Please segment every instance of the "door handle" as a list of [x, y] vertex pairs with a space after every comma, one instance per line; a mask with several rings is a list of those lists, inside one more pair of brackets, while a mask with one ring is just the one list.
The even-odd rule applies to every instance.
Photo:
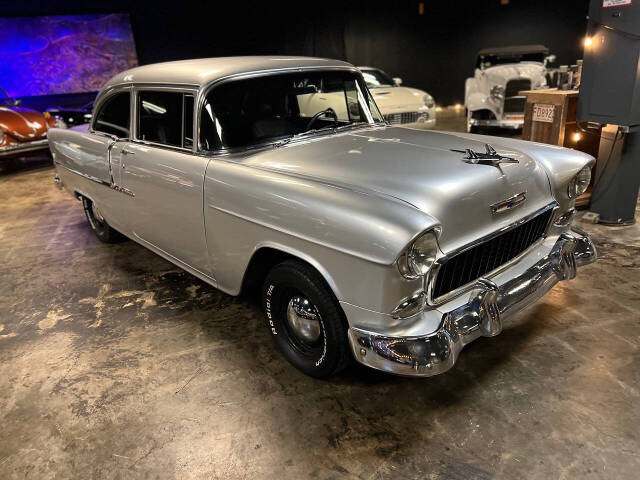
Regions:
[[128, 150], [124, 148], [123, 148], [121, 153], [123, 154], [121, 155], [135, 155], [135, 152]]

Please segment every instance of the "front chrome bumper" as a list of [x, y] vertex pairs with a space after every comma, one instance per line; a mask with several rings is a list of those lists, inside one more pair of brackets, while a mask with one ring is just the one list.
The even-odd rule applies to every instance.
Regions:
[[445, 372], [453, 366], [464, 346], [482, 336], [490, 337], [499, 334], [503, 327], [514, 314], [539, 299], [560, 281], [574, 278], [578, 267], [594, 262], [597, 257], [594, 245], [585, 232], [574, 227], [572, 233], [562, 233], [550, 253], [521, 274], [499, 286], [489, 279], [478, 279], [467, 303], [443, 314], [439, 328], [429, 335], [414, 337], [390, 337], [351, 327], [349, 331], [349, 340], [356, 359], [367, 366], [396, 374], [414, 376], [432, 376]]
[[16, 156], [21, 154], [40, 150], [44, 150], [48, 149], [49, 145], [48, 139], [46, 138], [44, 139], [31, 141], [11, 144], [3, 146], [0, 146], [0, 157]]
[[488, 120], [478, 119], [470, 119], [468, 123], [472, 126], [487, 127], [495, 127], [509, 129], [519, 129], [523, 128], [524, 123], [524, 119], [513, 120], [501, 119], [492, 119]]

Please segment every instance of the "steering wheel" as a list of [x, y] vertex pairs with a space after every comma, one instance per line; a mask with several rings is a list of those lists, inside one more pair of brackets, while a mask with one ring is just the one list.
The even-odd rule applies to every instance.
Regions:
[[324, 116], [333, 117], [336, 124], [337, 122], [338, 124], [338, 117], [334, 110], [332, 108], [328, 108], [328, 109], [320, 111], [313, 116], [308, 123], [305, 130], [306, 131], [310, 130], [314, 123], [320, 118]]

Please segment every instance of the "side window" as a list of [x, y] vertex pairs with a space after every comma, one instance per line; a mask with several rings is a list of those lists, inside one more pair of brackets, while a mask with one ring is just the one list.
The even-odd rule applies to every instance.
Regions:
[[193, 131], [194, 99], [194, 95], [184, 95], [183, 106], [183, 147], [191, 149], [193, 146]]
[[138, 138], [146, 141], [173, 146], [182, 146], [182, 124], [183, 110], [182, 106], [183, 94], [176, 92], [152, 91], [141, 91], [138, 95]]
[[130, 135], [130, 92], [121, 92], [110, 96], [102, 105], [96, 116], [93, 128], [97, 131], [117, 136], [119, 138], [128, 138]]

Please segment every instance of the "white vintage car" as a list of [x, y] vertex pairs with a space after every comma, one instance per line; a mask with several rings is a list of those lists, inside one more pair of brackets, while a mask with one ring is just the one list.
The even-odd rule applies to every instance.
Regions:
[[[283, 355], [302, 372], [324, 378], [343, 368], [353, 358], [370, 367], [404, 375], [430, 376], [451, 369], [464, 345], [479, 337], [496, 335], [515, 313], [542, 296], [560, 281], [574, 278], [578, 267], [596, 260], [596, 252], [587, 234], [571, 227], [575, 198], [587, 189], [593, 158], [578, 151], [517, 140], [394, 127], [385, 123], [359, 71], [347, 62], [295, 57], [229, 57], [148, 65], [126, 71], [110, 80], [98, 96], [90, 126], [50, 130], [49, 141], [56, 169], [55, 182], [81, 201], [90, 226], [101, 241], [112, 242], [126, 236], [224, 292], [261, 291], [266, 325]], [[326, 107], [326, 95], [333, 95], [332, 106]]]
[[522, 128], [524, 121], [524, 111], [526, 98], [518, 92], [547, 87], [547, 63], [556, 59], [549, 55], [549, 49], [541, 45], [524, 45], [520, 46], [490, 48], [479, 50], [474, 77], [466, 79], [465, 88], [465, 105], [467, 113], [467, 131], [473, 133], [484, 127], [495, 127], [515, 129]]
[[422, 129], [434, 128], [436, 121], [435, 102], [432, 96], [426, 92], [418, 89], [401, 86], [403, 80], [398, 77], [392, 78], [383, 71], [377, 68], [362, 66], [358, 68], [362, 73], [365, 81], [375, 101], [385, 120], [392, 125], [419, 123]]

